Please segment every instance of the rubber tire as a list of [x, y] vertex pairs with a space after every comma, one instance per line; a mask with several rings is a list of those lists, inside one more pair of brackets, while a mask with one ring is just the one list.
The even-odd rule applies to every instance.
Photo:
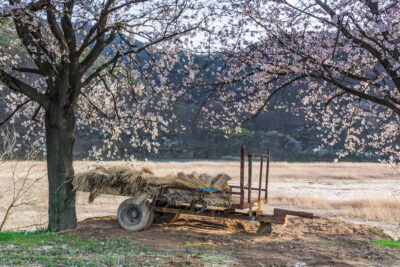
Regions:
[[160, 224], [163, 223], [171, 223], [177, 220], [179, 216], [179, 213], [175, 213], [159, 212], [155, 212], [154, 221], [154, 223]]
[[138, 231], [142, 230], [146, 228], [151, 224], [154, 217], [154, 212], [151, 207], [151, 206], [146, 203], [137, 203], [137, 200], [133, 198], [130, 198], [125, 200], [120, 204], [117, 212], [117, 216], [120, 226], [126, 230], [131, 231]]

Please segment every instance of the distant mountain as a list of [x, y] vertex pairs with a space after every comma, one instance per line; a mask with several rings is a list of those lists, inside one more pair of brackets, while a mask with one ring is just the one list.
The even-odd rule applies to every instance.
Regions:
[[[303, 116], [298, 116], [279, 110], [272, 110], [262, 113], [257, 117], [246, 123], [243, 130], [239, 133], [232, 133], [225, 137], [226, 133], [216, 130], [204, 129], [192, 123], [195, 112], [206, 95], [206, 89], [196, 91], [194, 100], [185, 100], [180, 103], [175, 111], [178, 120], [186, 125], [186, 132], [171, 132], [160, 137], [161, 146], [158, 153], [149, 153], [141, 147], [135, 148], [129, 147], [128, 143], [122, 145], [138, 158], [145, 158], [162, 159], [171, 158], [192, 159], [201, 158], [218, 159], [238, 156], [240, 143], [246, 145], [249, 150], [256, 152], [264, 152], [269, 148], [275, 160], [301, 161], [322, 160], [331, 160], [335, 157], [334, 153], [339, 147], [334, 147], [329, 150], [315, 152], [314, 148], [321, 144], [315, 133], [315, 127], [307, 124]], [[99, 143], [101, 137], [97, 134], [78, 133], [74, 153], [76, 158], [87, 158], [90, 147]], [[287, 93], [282, 93], [273, 101], [296, 101], [294, 96]], [[198, 55], [192, 55], [199, 66], [206, 64], [206, 59]], [[370, 158], [366, 158], [362, 155], [350, 155], [348, 160], [375, 160]], [[0, 45], [8, 45], [12, 37], [2, 35], [0, 39]], [[171, 80], [175, 84], [179, 84], [184, 77], [180, 75], [174, 75]], [[139, 59], [145, 61], [151, 59], [144, 51], [138, 54]], [[209, 62], [215, 68], [223, 66], [224, 62], [220, 60]], [[103, 51], [103, 56], [107, 56], [111, 51], [109, 46]], [[0, 112], [0, 121], [8, 115], [4, 112]], [[24, 54], [23, 48], [15, 48], [17, 53]], [[15, 124], [16, 130], [22, 132], [24, 128]], [[212, 81], [212, 76], [206, 73], [205, 77]], [[2, 103], [0, 99], [0, 110], [4, 110]], [[239, 86], [235, 87], [231, 90], [240, 90]], [[137, 41], [139, 47], [144, 44]], [[183, 52], [179, 56], [184, 57]]]

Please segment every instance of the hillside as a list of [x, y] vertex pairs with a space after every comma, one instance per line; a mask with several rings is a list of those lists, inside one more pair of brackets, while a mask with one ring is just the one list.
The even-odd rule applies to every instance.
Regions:
[[[294, 97], [285, 92], [276, 96], [268, 112], [263, 112], [257, 117], [247, 122], [241, 132], [226, 133], [221, 131], [201, 127], [193, 122], [196, 113], [202, 101], [205, 97], [205, 90], [199, 90], [195, 98], [190, 101], [184, 100], [180, 102], [174, 112], [177, 117], [176, 121], [185, 125], [185, 131], [177, 131], [175, 125], [170, 126], [169, 132], [163, 134], [159, 139], [160, 147], [157, 153], [151, 153], [142, 147], [131, 147], [128, 142], [119, 145], [128, 150], [128, 154], [133, 154], [138, 158], [147, 158], [160, 159], [171, 158], [194, 159], [215, 159], [238, 156], [239, 145], [244, 144], [252, 151], [265, 151], [269, 148], [275, 160], [299, 161], [325, 160], [330, 161], [336, 157], [334, 153], [340, 149], [340, 144], [325, 150], [314, 151], [321, 143], [317, 136], [316, 127], [308, 124], [303, 115], [296, 116], [281, 109], [274, 109], [274, 103], [281, 102], [291, 102], [296, 101]], [[100, 140], [106, 138], [99, 133], [91, 133], [78, 131], [74, 154], [77, 159], [87, 158], [89, 149], [93, 146], [100, 144]], [[24, 59], [25, 66], [32, 66], [31, 62], [27, 61], [25, 51], [20, 45], [12, 43], [16, 37], [3, 32], [0, 41], [0, 46], [12, 46], [16, 54]], [[361, 154], [347, 156], [346, 160], [357, 161], [376, 161], [371, 152], [369, 158]], [[27, 130], [21, 125], [22, 120], [17, 120], [14, 126], [18, 132], [22, 133]], [[5, 101], [3, 97], [7, 92], [3, 91], [0, 96], [0, 110], [4, 110]], [[137, 56], [143, 61], [150, 60], [144, 51]], [[9, 112], [0, 112], [0, 122], [8, 116]], [[194, 54], [199, 65], [206, 61], [200, 56]], [[179, 84], [181, 77], [177, 76], [171, 82]], [[219, 66], [224, 62], [217, 61], [210, 63]], [[240, 86], [238, 85], [231, 90], [240, 90]], [[27, 77], [32, 81], [35, 77]], [[103, 56], [107, 55], [107, 48]], [[125, 156], [120, 154], [121, 159]]]

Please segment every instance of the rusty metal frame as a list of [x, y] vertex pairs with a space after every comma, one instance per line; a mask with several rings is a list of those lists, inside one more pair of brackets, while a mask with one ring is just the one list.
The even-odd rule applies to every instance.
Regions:
[[[259, 233], [269, 233], [272, 231], [271, 224], [286, 224], [286, 216], [290, 215], [308, 218], [317, 218], [311, 213], [278, 209], [274, 209], [273, 214], [263, 214], [263, 205], [268, 202], [269, 165], [271, 156], [268, 149], [267, 154], [253, 153], [246, 152], [243, 144], [240, 149], [240, 186], [230, 185], [230, 191], [221, 191], [209, 189], [196, 188], [180, 186], [171, 186], [162, 188], [158, 197], [154, 198], [154, 210], [160, 212], [178, 213], [183, 214], [224, 218], [244, 220], [255, 221], [260, 221]], [[176, 206], [166, 205], [168, 201], [163, 197], [162, 190], [169, 188], [197, 192], [200, 198], [189, 203], [183, 203]], [[223, 194], [239, 195], [240, 200], [239, 204], [233, 204], [230, 208], [214, 207], [209, 207], [204, 205], [203, 197], [206, 192], [210, 193]], [[258, 178], [258, 187], [252, 187], [253, 177], [253, 158], [260, 158], [260, 174]], [[245, 160], [247, 156], [248, 168], [247, 185], [245, 185]], [[252, 191], [256, 191], [257, 198], [251, 199]], [[253, 211], [254, 205], [258, 205], [258, 209]], [[265, 177], [263, 180], [263, 172], [265, 164]], [[242, 211], [247, 208], [249, 211]], [[247, 199], [245, 196], [247, 191]]]
[[[268, 149], [266, 154], [256, 153], [250, 153], [245, 151], [245, 147], [242, 145], [240, 149], [240, 186], [231, 185], [231, 190], [233, 194], [238, 193], [233, 191], [235, 189], [239, 189], [240, 196], [240, 200], [239, 204], [234, 207], [238, 209], [243, 209], [250, 208], [256, 203], [258, 203], [260, 209], [262, 205], [268, 203], [268, 194], [269, 172], [270, 159], [271, 157], [269, 149]], [[253, 187], [253, 162], [254, 158], [260, 158], [260, 175], [258, 181], [258, 187]], [[245, 166], [246, 156], [248, 163], [248, 167], [247, 186], [245, 186]], [[256, 191], [257, 198], [254, 201], [251, 196], [253, 191]], [[263, 172], [264, 160], [266, 168], [265, 179], [263, 179]], [[247, 190], [247, 201], [245, 198], [245, 194]]]
[[[231, 209], [250, 209], [249, 214], [251, 217], [253, 206], [258, 205], [258, 214], [262, 210], [262, 206], [268, 202], [269, 167], [271, 155], [270, 156], [269, 148], [267, 154], [253, 153], [246, 152], [243, 144], [240, 149], [240, 186], [230, 185], [230, 191], [223, 191], [208, 189], [196, 188], [181, 186], [172, 186], [164, 187], [164, 190], [168, 188], [189, 191], [198, 192], [199, 197], [196, 203], [201, 203], [205, 192], [221, 194], [239, 195], [240, 200], [238, 205], [237, 203], [232, 203]], [[260, 158], [260, 173], [258, 181], [258, 187], [253, 187], [253, 158]], [[248, 162], [247, 173], [247, 185], [245, 185], [245, 162], [246, 156]], [[263, 168], [264, 164], [266, 168], [265, 179], [263, 179]], [[255, 191], [257, 198], [252, 200], [252, 192]], [[240, 191], [233, 191], [238, 189]], [[245, 197], [247, 191], [247, 198]]]

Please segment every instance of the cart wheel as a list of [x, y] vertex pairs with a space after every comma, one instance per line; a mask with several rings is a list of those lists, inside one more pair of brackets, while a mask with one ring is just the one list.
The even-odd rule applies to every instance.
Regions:
[[179, 213], [175, 213], [161, 212], [155, 212], [154, 221], [154, 223], [158, 223], [156, 224], [163, 223], [171, 223], [177, 220], [179, 216]]
[[154, 214], [153, 216], [154, 211], [152, 209], [148, 204], [144, 203], [137, 203], [134, 198], [129, 198], [131, 199], [127, 199], [121, 203], [118, 209], [117, 215], [120, 226], [129, 231], [138, 231], [146, 228], [152, 223], [152, 219], [154, 219]]

